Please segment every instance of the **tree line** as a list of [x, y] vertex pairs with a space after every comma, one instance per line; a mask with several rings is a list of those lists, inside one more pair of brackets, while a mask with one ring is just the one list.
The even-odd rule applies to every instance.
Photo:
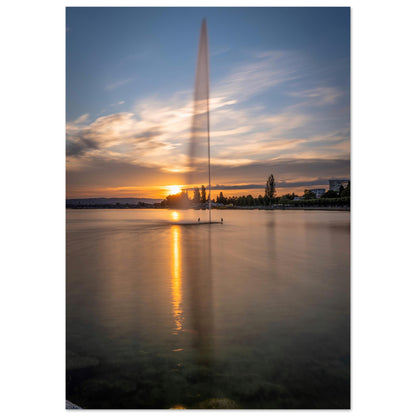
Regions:
[[[340, 186], [339, 192], [329, 190], [323, 194], [321, 198], [317, 198], [316, 194], [306, 188], [301, 200], [295, 193], [288, 193], [281, 196], [276, 196], [276, 183], [273, 173], [268, 178], [266, 182], [264, 194], [255, 197], [250, 194], [248, 195], [226, 197], [221, 191], [218, 196], [210, 201], [223, 206], [256, 207], [254, 206], [269, 207], [274, 205], [302, 207], [303, 206], [350, 206], [350, 181], [346, 187]], [[201, 184], [201, 188], [195, 187], [192, 193], [192, 198], [189, 197], [188, 192], [184, 190], [178, 194], [168, 196], [161, 204], [162, 207], [177, 208], [205, 207], [208, 202], [207, 188]]]

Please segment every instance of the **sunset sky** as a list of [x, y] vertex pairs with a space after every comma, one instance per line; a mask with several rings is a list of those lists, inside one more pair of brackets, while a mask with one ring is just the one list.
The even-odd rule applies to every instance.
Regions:
[[[67, 197], [72, 198], [101, 197], [137, 197], [164, 198], [173, 185], [187, 186], [185, 174], [189, 149], [193, 90], [200, 25], [203, 18], [207, 19], [210, 55], [211, 109], [211, 158], [213, 195], [222, 190], [226, 196], [246, 194], [263, 194], [267, 177], [271, 172], [278, 180], [278, 195], [294, 191], [302, 194], [305, 188], [327, 187], [329, 178], [350, 178], [350, 12], [348, 8], [68, 8], [66, 24]], [[199, 185], [208, 183], [207, 177], [201, 176]]]

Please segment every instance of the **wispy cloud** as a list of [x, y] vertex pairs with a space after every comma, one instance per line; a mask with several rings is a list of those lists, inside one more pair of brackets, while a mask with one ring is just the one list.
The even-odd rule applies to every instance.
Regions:
[[128, 79], [119, 80], [105, 85], [105, 89], [110, 91], [113, 90], [114, 90], [134, 80], [132, 79], [134, 78], [126, 78]]
[[230, 51], [231, 49], [228, 47], [220, 47], [215, 49], [214, 49], [210, 51], [210, 56], [211, 58], [216, 56], [219, 55], [224, 54]]
[[333, 87], [319, 87], [315, 88], [301, 91], [294, 91], [288, 94], [294, 97], [296, 97], [307, 99], [307, 103], [312, 103], [315, 105], [327, 105], [334, 104], [337, 100], [344, 93], [337, 88]]
[[278, 51], [269, 51], [261, 53], [255, 55], [250, 62], [241, 65], [224, 79], [217, 84], [213, 86], [213, 96], [223, 99], [231, 99], [240, 101], [244, 101], [253, 96], [261, 93], [266, 90], [288, 81], [293, 80], [299, 77], [300, 58], [295, 54]]
[[88, 120], [89, 116], [89, 114], [87, 113], [80, 116], [75, 120], [71, 123], [75, 125], [83, 124]]

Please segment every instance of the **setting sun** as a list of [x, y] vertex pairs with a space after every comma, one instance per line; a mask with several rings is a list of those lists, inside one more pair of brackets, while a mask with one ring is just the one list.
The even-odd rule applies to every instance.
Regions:
[[181, 193], [182, 190], [180, 186], [178, 185], [171, 185], [166, 187], [170, 195], [171, 194], [176, 194]]

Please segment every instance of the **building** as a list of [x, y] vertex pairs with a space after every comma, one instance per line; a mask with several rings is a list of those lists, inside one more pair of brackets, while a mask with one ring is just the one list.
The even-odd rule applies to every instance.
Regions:
[[334, 180], [329, 180], [329, 190], [336, 191], [334, 192], [339, 192], [341, 184], [345, 189], [348, 185], [349, 179], [332, 179]]
[[322, 196], [326, 191], [326, 189], [322, 188], [316, 188], [314, 189], [309, 189], [310, 192], [313, 192], [316, 196], [316, 198], [321, 198]]

